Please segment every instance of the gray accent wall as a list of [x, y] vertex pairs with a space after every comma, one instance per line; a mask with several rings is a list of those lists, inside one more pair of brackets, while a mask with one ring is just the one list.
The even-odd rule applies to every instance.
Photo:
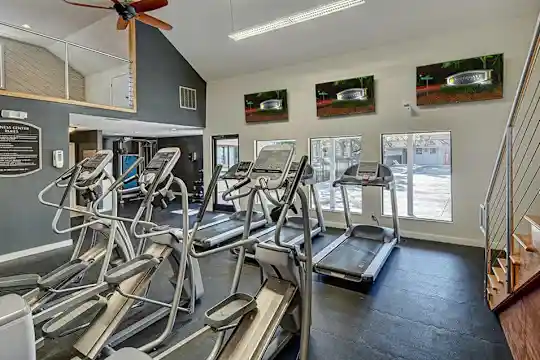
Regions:
[[[137, 114], [88, 108], [88, 109], [81, 108], [77, 112], [92, 115], [164, 123], [201, 127], [206, 127], [206, 83], [187, 61], [158, 29], [138, 22], [137, 27], [137, 100], [138, 110]], [[197, 111], [180, 108], [179, 89], [180, 85], [197, 90]]]
[[[139, 120], [204, 127], [206, 123], [206, 83], [185, 59], [159, 30], [139, 22], [137, 26], [137, 97], [140, 110], [138, 116]], [[179, 103], [179, 86], [186, 86], [197, 90], [197, 111], [181, 109]]]
[[[193, 192], [194, 186], [194, 182], [200, 179], [199, 170], [203, 170], [203, 136], [188, 136], [184, 137], [158, 138], [158, 147], [159, 149], [167, 147], [179, 147], [182, 152], [181, 156], [174, 169], [173, 170], [173, 174], [184, 181], [187, 187], [189, 192]], [[190, 155], [194, 153], [198, 154], [196, 161], [190, 161]]]
[[[10, 97], [0, 96], [0, 109], [6, 109], [24, 111], [28, 113], [28, 121], [42, 128], [43, 160], [43, 169], [29, 176], [9, 179], [0, 177], [0, 232], [2, 240], [0, 244], [0, 255], [54, 243], [72, 238], [70, 234], [56, 235], [51, 228], [51, 222], [55, 213], [55, 209], [45, 207], [38, 202], [37, 196], [40, 191], [68, 168], [69, 138], [69, 113], [80, 113], [90, 115], [204, 127], [206, 122], [206, 83], [176, 50], [159, 30], [139, 23], [137, 29], [137, 68], [138, 113], [134, 114], [56, 103]], [[180, 109], [178, 86], [185, 86], [197, 89], [198, 97], [198, 111]], [[57, 169], [52, 166], [52, 150], [63, 150], [65, 159], [64, 169]], [[69, 216], [66, 212], [60, 221], [59, 228], [66, 228], [69, 224]], [[61, 191], [51, 192], [51, 198], [60, 199]]]
[[[52, 232], [51, 223], [56, 210], [42, 205], [38, 201], [38, 194], [46, 185], [54, 180], [67, 169], [69, 115], [67, 111], [57, 104], [5, 97], [0, 96], [0, 109], [6, 109], [23, 110], [29, 113], [26, 121], [40, 127], [42, 131], [42, 169], [35, 173], [22, 177], [10, 178], [0, 178], [0, 232], [2, 240], [0, 244], [0, 255], [70, 239], [71, 234], [58, 235]], [[65, 161], [65, 169], [57, 169], [52, 166], [52, 150], [64, 150]], [[59, 223], [59, 228], [67, 228], [69, 221], [69, 216], [66, 212]], [[49, 199], [60, 199], [62, 191], [51, 191]]]

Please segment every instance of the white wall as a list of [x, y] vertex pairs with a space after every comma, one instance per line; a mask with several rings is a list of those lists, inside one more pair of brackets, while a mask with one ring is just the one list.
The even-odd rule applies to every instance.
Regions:
[[[362, 134], [363, 148], [362, 158], [366, 160], [380, 160], [380, 137], [382, 133], [450, 130], [452, 135], [453, 186], [453, 223], [401, 219], [403, 235], [417, 238], [479, 246], [483, 246], [483, 239], [478, 227], [478, 208], [484, 197], [509, 111], [525, 59], [535, 19], [531, 17], [524, 19], [513, 19], [505, 23], [496, 23], [476, 29], [468, 28], [440, 36], [432, 36], [433, 32], [426, 28], [427, 37], [399, 43], [283, 68], [207, 83], [207, 127], [204, 133], [204, 160], [206, 184], [211, 176], [212, 159], [211, 136], [219, 134], [240, 134], [240, 159], [253, 159], [254, 140], [288, 139], [295, 138], [297, 142], [297, 152], [301, 155], [309, 153], [309, 137]], [[423, 110], [418, 117], [410, 117], [403, 107], [403, 101], [415, 103], [415, 88], [416, 66], [504, 52], [505, 70], [504, 99], [484, 102], [448, 106]], [[314, 95], [315, 84], [335, 80], [375, 74], [377, 113], [373, 115], [324, 119], [317, 119]], [[255, 92], [288, 88], [289, 104], [289, 121], [285, 123], [248, 125], [244, 123], [243, 95]], [[371, 223], [370, 216], [372, 212], [380, 215], [381, 207], [380, 190], [369, 188], [363, 192], [364, 215], [354, 217], [355, 222]], [[343, 225], [343, 215], [339, 213], [325, 213], [325, 218], [330, 225]], [[382, 221], [389, 224], [389, 218]]]
[[102, 72], [92, 74], [85, 77], [85, 97], [87, 102], [105, 105], [113, 105], [111, 102], [111, 82], [114, 77], [129, 73], [129, 64], [125, 64]]

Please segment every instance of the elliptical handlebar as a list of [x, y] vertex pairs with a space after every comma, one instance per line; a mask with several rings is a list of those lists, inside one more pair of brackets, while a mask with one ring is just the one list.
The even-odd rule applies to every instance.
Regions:
[[293, 205], [297, 191], [301, 182], [302, 182], [303, 173], [307, 165], [308, 157], [304, 155], [301, 159], [299, 163], [298, 170], [295, 175], [293, 179], [291, 184], [284, 195], [285, 200], [282, 206], [280, 216], [276, 225], [275, 232], [274, 240], [276, 245], [292, 249], [296, 249], [294, 245], [282, 244], [280, 239], [281, 237], [281, 231], [286, 221], [287, 215], [289, 208]]
[[224, 192], [222, 195], [222, 199], [225, 201], [233, 201], [242, 198], [246, 196], [250, 193], [250, 191], [243, 193], [239, 192], [238, 194], [234, 195], [231, 193], [240, 189], [251, 182], [251, 178], [247, 177], [235, 184]]
[[203, 202], [197, 214], [196, 221], [198, 222], [202, 222], [204, 215], [209, 204], [211, 199], [212, 194], [217, 185], [217, 183], [220, 177], [219, 175], [222, 169], [222, 165], [217, 165], [215, 168], [211, 178], [211, 180], [205, 195], [203, 198]]
[[[127, 218], [118, 216], [113, 216], [102, 213], [99, 209], [99, 204], [113, 191], [114, 191], [123, 184], [129, 173], [145, 160], [143, 158], [139, 158], [113, 183], [109, 187], [95, 202], [92, 208], [93, 214], [100, 218], [103, 218], [111, 220], [122, 221], [132, 223], [134, 222], [134, 219]], [[157, 227], [158, 225], [152, 222], [140, 221], [137, 223], [147, 227]]]

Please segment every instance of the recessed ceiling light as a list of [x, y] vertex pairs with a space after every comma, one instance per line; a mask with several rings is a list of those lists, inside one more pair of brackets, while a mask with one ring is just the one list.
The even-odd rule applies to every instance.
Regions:
[[27, 24], [23, 24], [22, 27], [26, 29], [31, 29], [31, 26]]
[[289, 26], [310, 20], [354, 7], [365, 3], [365, 0], [339, 0], [301, 12], [289, 16], [283, 17], [267, 23], [235, 32], [228, 36], [234, 40], [237, 41]]
[[176, 128], [172, 128], [171, 131], [177, 131], [177, 129]]

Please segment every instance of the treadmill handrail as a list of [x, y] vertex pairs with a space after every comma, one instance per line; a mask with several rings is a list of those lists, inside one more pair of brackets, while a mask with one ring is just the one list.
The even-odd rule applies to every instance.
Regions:
[[[220, 169], [215, 169], [214, 171], [207, 190], [203, 199], [203, 205], [200, 209], [195, 223], [188, 237], [187, 245], [186, 246], [191, 256], [195, 258], [200, 258], [235, 248], [252, 244], [259, 240], [256, 238], [252, 238], [242, 239], [224, 246], [218, 247], [205, 251], [197, 252], [193, 244], [195, 239], [195, 235], [198, 230], [211, 197], [217, 185]], [[226, 192], [230, 193], [245, 185], [251, 181], [247, 177], [246, 180], [240, 182], [226, 191]], [[249, 195], [257, 189], [251, 189], [247, 194]], [[234, 189], [236, 185], [237, 189]]]

